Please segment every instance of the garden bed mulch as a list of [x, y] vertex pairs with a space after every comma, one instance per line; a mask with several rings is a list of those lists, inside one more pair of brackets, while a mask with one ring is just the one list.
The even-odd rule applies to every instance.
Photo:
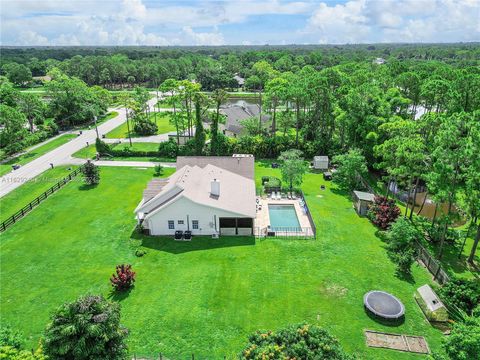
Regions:
[[430, 352], [428, 345], [424, 337], [420, 336], [387, 333], [370, 330], [365, 330], [366, 342], [369, 347], [385, 348], [390, 349], [408, 352], [418, 353], [425, 354], [429, 354]]

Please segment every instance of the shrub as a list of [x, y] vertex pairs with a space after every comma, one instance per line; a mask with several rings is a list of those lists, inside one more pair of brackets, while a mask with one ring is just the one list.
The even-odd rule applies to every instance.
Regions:
[[91, 185], [98, 184], [100, 180], [99, 170], [97, 166], [93, 164], [89, 159], [82, 169], [83, 177], [84, 177], [84, 181], [87, 185]]
[[480, 316], [473, 316], [471, 317], [467, 317], [464, 322], [456, 322], [453, 327], [449, 336], [443, 339], [443, 347], [450, 360], [457, 360], [478, 359], [480, 352]]
[[271, 176], [270, 175], [267, 182], [265, 182], [264, 187], [266, 192], [276, 191], [280, 191], [281, 189], [281, 180], [275, 177]]
[[20, 350], [14, 347], [10, 346], [0, 346], [0, 359], [15, 360], [47, 360], [43, 353], [42, 348], [37, 349], [33, 354], [32, 351], [24, 350]]
[[141, 249], [137, 249], [135, 252], [135, 255], [138, 257], [142, 257], [147, 254], [146, 250]]
[[160, 143], [159, 148], [159, 154], [160, 156], [164, 156], [169, 158], [173, 158], [177, 157], [179, 151], [179, 147], [177, 144], [175, 139], [171, 138], [168, 141]]
[[44, 352], [50, 360], [68, 359], [72, 360], [101, 359], [118, 360], [126, 358], [126, 349], [125, 341], [129, 331], [120, 325], [120, 307], [118, 303], [105, 300], [102, 296], [86, 295], [71, 303], [65, 303], [56, 310], [45, 330], [43, 346]]
[[340, 345], [337, 339], [330, 335], [326, 330], [314, 325], [302, 324], [290, 326], [277, 332], [269, 331], [258, 331], [249, 337], [249, 343], [241, 354], [241, 359], [300, 359], [304, 360], [323, 359], [340, 360], [353, 359], [353, 357], [346, 354]]
[[134, 128], [134, 132], [139, 135], [146, 136], [150, 135], [154, 135], [156, 134], [158, 129], [157, 125], [153, 122], [147, 119], [139, 119], [135, 121]]
[[98, 154], [103, 155], [109, 154], [111, 150], [110, 146], [106, 143], [98, 138], [97, 137], [95, 144], [96, 150]]
[[23, 341], [23, 339], [21, 335], [18, 331], [14, 331], [10, 326], [6, 325], [2, 325], [0, 329], [0, 346], [7, 346], [19, 349], [21, 348]]
[[387, 230], [390, 226], [400, 215], [400, 210], [393, 199], [388, 199], [385, 197], [380, 196], [376, 196], [374, 202], [370, 207], [368, 215], [374, 225], [383, 230]]
[[469, 280], [465, 279], [453, 278], [440, 289], [439, 294], [442, 299], [446, 304], [451, 306], [455, 309], [459, 309], [470, 315], [475, 307], [480, 303], [480, 284], [478, 280], [474, 279]]
[[112, 285], [116, 291], [123, 291], [127, 290], [133, 286], [135, 279], [136, 273], [132, 269], [131, 265], [120, 264], [116, 266], [116, 274], [113, 274], [110, 280]]
[[158, 176], [162, 175], [163, 171], [163, 166], [160, 164], [156, 164], [154, 168], [154, 175], [157, 176]]
[[396, 265], [398, 273], [406, 274], [410, 274], [411, 270], [411, 266], [415, 260], [415, 241], [419, 236], [417, 229], [405, 218], [401, 217], [394, 223], [392, 225], [387, 235], [388, 240], [387, 251], [390, 258]]

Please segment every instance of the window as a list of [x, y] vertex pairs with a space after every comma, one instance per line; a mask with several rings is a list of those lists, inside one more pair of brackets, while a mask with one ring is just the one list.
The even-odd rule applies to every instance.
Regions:
[[184, 224], [184, 220], [178, 220], [178, 225], [183, 225]]
[[199, 229], [199, 221], [197, 220], [192, 220], [192, 229]]
[[176, 228], [174, 226], [174, 221], [172, 220], [168, 220], [168, 229], [172, 229]]

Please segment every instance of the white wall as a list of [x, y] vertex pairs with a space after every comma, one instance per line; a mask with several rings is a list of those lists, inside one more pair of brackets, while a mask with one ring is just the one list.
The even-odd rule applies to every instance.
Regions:
[[[219, 232], [219, 217], [240, 217], [236, 214], [223, 210], [213, 208], [195, 203], [188, 199], [180, 196], [177, 200], [172, 203], [151, 216], [147, 221], [146, 227], [150, 230], [150, 235], [173, 235], [176, 230], [188, 231], [187, 220], [187, 215], [189, 220], [189, 229], [193, 235], [209, 235]], [[199, 220], [199, 229], [196, 230], [192, 228], [192, 220]], [[168, 220], [174, 220], [175, 224], [175, 229], [168, 229]], [[185, 225], [179, 225], [177, 220], [183, 220]], [[215, 222], [214, 217], [216, 214], [216, 221], [217, 231], [214, 230]]]
[[327, 170], [328, 168], [328, 161], [316, 160], [314, 160], [314, 168], [317, 169], [323, 169]]

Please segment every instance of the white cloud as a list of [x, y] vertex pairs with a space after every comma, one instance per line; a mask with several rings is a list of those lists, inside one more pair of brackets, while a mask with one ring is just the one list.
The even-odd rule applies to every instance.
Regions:
[[[217, 45], [228, 43], [281, 43], [284, 38], [289, 43], [354, 43], [377, 42], [447, 42], [480, 40], [480, 0], [346, 0], [340, 3], [333, 3], [329, 0], [322, 2], [315, 0], [296, 1], [280, 0], [254, 0], [200, 1], [187, 4], [181, 1], [107, 0], [98, 1], [92, 0], [1, 0], [0, 31], [1, 44], [8, 45]], [[269, 20], [281, 14], [284, 24]], [[253, 31], [250, 25], [256, 16], [261, 16]], [[295, 19], [291, 26], [288, 15]]]
[[27, 30], [21, 32], [18, 37], [18, 45], [29, 45], [44, 46], [49, 44], [48, 40], [46, 37], [42, 36], [35, 32], [33, 31]]
[[191, 41], [187, 42], [196, 45], [223, 45], [225, 42], [222, 34], [218, 32], [197, 32], [199, 33], [194, 32], [192, 28], [188, 26], [183, 27], [183, 32], [187, 37]]
[[345, 3], [330, 6], [326, 3], [319, 4], [317, 8], [309, 19], [304, 32], [322, 43], [357, 43], [380, 42], [442, 42], [475, 41], [480, 40], [480, 2], [476, 0], [351, 0]]

